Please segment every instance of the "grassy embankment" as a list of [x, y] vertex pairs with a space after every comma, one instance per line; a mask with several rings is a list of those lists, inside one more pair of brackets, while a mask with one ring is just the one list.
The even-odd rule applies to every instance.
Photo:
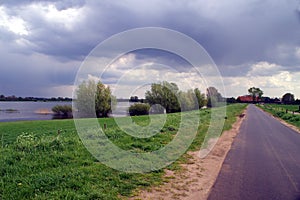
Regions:
[[[259, 105], [259, 107], [266, 111], [270, 113], [274, 116], [282, 119], [288, 123], [289, 123], [298, 127], [299, 129], [300, 127], [300, 120], [299, 105], [290, 105], [272, 104], [267, 104], [263, 105]], [[294, 115], [293, 113], [294, 110]]]
[[[90, 154], [85, 148], [79, 138], [76, 131], [73, 120], [52, 120], [50, 121], [6, 122], [0, 123], [0, 199], [115, 199], [132, 195], [135, 189], [160, 184], [165, 181], [163, 177], [164, 171], [160, 170], [142, 174], [125, 173], [110, 168], [98, 162]], [[133, 149], [137, 149], [142, 152], [152, 151], [160, 148], [172, 140], [177, 131], [180, 120], [180, 113], [167, 114], [167, 120], [160, 133], [150, 138], [142, 139], [134, 138], [124, 133], [118, 128], [113, 119], [99, 119], [100, 125], [107, 124], [106, 133], [109, 139], [121, 148], [128, 150]], [[189, 149], [194, 150], [199, 149], [208, 128], [211, 110], [205, 109], [200, 111], [201, 120], [197, 135]], [[241, 104], [227, 106], [227, 118], [225, 123], [224, 130], [230, 129], [231, 125], [246, 106]], [[149, 119], [147, 116], [133, 117], [133, 120], [140, 125], [147, 125]], [[187, 155], [185, 154], [174, 163], [167, 168], [177, 170], [180, 168], [178, 163], [186, 161]], [[199, 115], [199, 111], [192, 111], [194, 115]]]

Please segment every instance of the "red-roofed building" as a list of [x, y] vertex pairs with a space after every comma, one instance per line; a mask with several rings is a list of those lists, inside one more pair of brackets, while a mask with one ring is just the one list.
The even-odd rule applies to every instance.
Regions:
[[[246, 95], [242, 96], [239, 96], [237, 99], [238, 102], [245, 103], [253, 102], [253, 97], [250, 95]], [[262, 100], [258, 97], [257, 96], [254, 100], [256, 101], [254, 102], [258, 102]]]

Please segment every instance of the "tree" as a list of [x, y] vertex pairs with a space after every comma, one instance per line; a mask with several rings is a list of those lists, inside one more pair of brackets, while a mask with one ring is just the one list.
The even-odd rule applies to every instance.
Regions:
[[138, 102], [139, 100], [138, 96], [131, 96], [130, 98], [130, 102]]
[[110, 86], [106, 86], [99, 81], [97, 85], [97, 88], [95, 100], [95, 104], [96, 113], [97, 117], [108, 117], [108, 114], [111, 112], [112, 108], [111, 106], [112, 102], [111, 91], [109, 87]]
[[217, 107], [219, 102], [224, 102], [222, 95], [221, 95], [215, 87], [210, 87], [208, 88], [207, 89], [207, 107]]
[[229, 104], [237, 103], [237, 100], [233, 97], [229, 98], [226, 98], [226, 102]]
[[116, 98], [115, 97], [111, 95], [111, 91], [109, 87], [104, 85], [99, 81], [96, 85], [96, 81], [90, 80], [86, 82], [85, 81], [81, 84], [79, 86], [76, 92], [77, 96], [76, 102], [76, 106], [78, 110], [81, 117], [91, 117], [95, 115], [95, 112], [97, 117], [107, 117], [110, 112], [111, 112], [112, 108], [112, 103], [114, 103]]
[[179, 90], [178, 86], [174, 83], [170, 83], [166, 81], [161, 82], [163, 83], [154, 83], [151, 85], [151, 89], [145, 93], [146, 102], [152, 105], [158, 104], [164, 107], [165, 108], [167, 113], [179, 112], [180, 110], [180, 105], [177, 97], [178, 95]]
[[295, 102], [295, 100], [294, 95], [290, 93], [285, 93], [287, 94], [284, 94], [282, 98], [282, 102], [285, 104], [291, 104]]
[[205, 107], [206, 103], [205, 94], [202, 94], [198, 88], [195, 88], [194, 91], [196, 97], [198, 102], [198, 108], [201, 109], [204, 105]]
[[180, 104], [181, 111], [186, 111], [195, 110], [199, 108], [197, 98], [193, 90], [191, 89], [185, 92], [180, 90], [178, 95]]
[[263, 93], [263, 92], [260, 88], [252, 87], [248, 89], [248, 92], [252, 97], [253, 102], [255, 102], [262, 97]]

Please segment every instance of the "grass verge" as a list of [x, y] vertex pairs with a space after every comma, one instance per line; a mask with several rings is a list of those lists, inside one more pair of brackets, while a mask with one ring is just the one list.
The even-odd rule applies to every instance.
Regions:
[[[295, 112], [298, 110], [299, 106], [295, 105], [285, 105], [269, 104], [266, 104], [262, 105], [258, 105], [259, 107], [268, 112], [274, 116], [280, 118], [288, 123], [300, 128], [300, 116], [299, 112]], [[293, 112], [294, 110], [294, 114]]]

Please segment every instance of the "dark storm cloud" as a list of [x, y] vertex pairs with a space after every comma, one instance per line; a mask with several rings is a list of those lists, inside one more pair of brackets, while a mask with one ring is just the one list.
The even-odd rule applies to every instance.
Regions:
[[[286, 1], [267, 1], [261, 2], [247, 1], [243, 3], [235, 4], [235, 1], [230, 1], [222, 7], [216, 2], [210, 3], [216, 8], [211, 11], [216, 13], [212, 16], [208, 15], [209, 10], [204, 5], [205, 1], [194, 1], [194, 3], [186, 1], [167, 1], [158, 5], [149, 2], [127, 1], [122, 2], [100, 1], [77, 1], [73, 4], [72, 1], [46, 1], [55, 3], [57, 10], [70, 8], [76, 6], [85, 8], [81, 16], [83, 20], [78, 20], [75, 24], [73, 30], [68, 30], [64, 27], [46, 21], [40, 16], [24, 12], [22, 18], [29, 22], [33, 33], [26, 38], [37, 45], [36, 51], [46, 54], [73, 59], [77, 57], [80, 59], [89, 53], [92, 48], [100, 42], [113, 34], [132, 28], [147, 26], [160, 26], [177, 30], [184, 33], [198, 41], [211, 55], [216, 62], [228, 65], [257, 61], [268, 59], [272, 62], [281, 62], [284, 64], [291, 65], [291, 59], [281, 59], [271, 51], [277, 48], [281, 44], [291, 45], [300, 44], [299, 33], [299, 21], [296, 14], [298, 3], [295, 1], [284, 2]], [[9, 5], [17, 5], [22, 4], [22, 1], [12, 1]], [[30, 2], [23, 0], [23, 4]], [[296, 62], [295, 57], [292, 61]]]
[[[162, 4], [161, 9], [157, 9], [155, 14], [160, 17], [153, 16], [154, 12], [142, 14], [130, 10], [126, 10], [132, 13], [139, 14], [138, 18], [144, 20], [145, 25], [150, 25], [162, 26], [180, 31], [193, 38], [203, 45], [217, 63], [228, 65], [238, 65], [247, 62], [254, 62], [264, 60], [290, 65], [295, 64], [297, 58], [290, 59], [281, 58], [277, 55], [283, 52], [271, 52], [281, 45], [290, 45], [292, 49], [294, 45], [300, 45], [299, 33], [300, 35], [299, 22], [295, 13], [299, 2], [293, 1], [286, 2], [284, 1], [268, 1], [260, 2], [248, 1], [241, 3], [237, 3], [234, 1], [230, 1], [222, 6], [218, 6], [219, 2], [212, 3], [216, 8], [211, 11], [216, 13], [212, 16], [208, 15], [209, 10], [204, 9], [204, 1], [188, 5], [188, 2], [183, 2], [175, 1], [172, 5]], [[121, 14], [120, 16], [125, 17]]]
[[[12, 54], [0, 48], [0, 93], [7, 95], [30, 96], [45, 96], [45, 92], [51, 91], [51, 88], [54, 87], [64, 85], [73, 85], [76, 74], [79, 65], [75, 62], [65, 63], [61, 63], [53, 62], [53, 59], [46, 56], [42, 56], [37, 54], [33, 55], [16, 54]], [[4, 44], [0, 42], [0, 46], [4, 46]]]
[[[20, 35], [12, 33], [0, 24], [0, 50], [11, 53], [6, 56], [16, 60], [15, 54], [31, 55], [40, 54], [53, 58], [39, 63], [22, 62], [21, 57], [18, 64], [4, 71], [2, 66], [11, 66], [11, 61], [4, 59], [0, 60], [1, 72], [9, 74], [18, 72], [25, 64], [40, 67], [47, 73], [45, 80], [39, 80], [47, 85], [52, 82], [64, 84], [70, 83], [74, 76], [74, 72], [78, 65], [68, 72], [57, 74], [51, 72], [51, 65], [83, 60], [95, 46], [112, 35], [129, 29], [150, 26], [169, 28], [179, 31], [193, 38], [204, 47], [219, 67], [222, 76], [245, 76], [253, 63], [263, 61], [280, 65], [287, 70], [293, 72], [299, 72], [300, 60], [300, 12], [299, 1], [295, 0], [286, 1], [282, 0], [278, 1], [269, 0], [261, 1], [251, 0], [245, 1], [231, 0], [227, 1], [207, 0], [190, 1], [186, 0], [146, 1], [133, 0], [115, 1], [104, 0], [100, 1], [77, 0], [57, 1], [59, 0], [37, 1], [14, 0], [0, 1], [0, 5], [9, 17], [16, 17], [25, 21], [28, 35]], [[154, 61], [161, 61], [165, 64], [184, 69], [189, 65], [183, 61], [171, 55], [147, 51], [143, 52], [136, 52], [136, 60]], [[13, 79], [29, 81], [28, 86], [31, 81], [19, 75]], [[66, 12], [72, 15], [56, 19]], [[29, 68], [33, 71], [28, 71], [28, 77], [37, 68]], [[55, 13], [50, 17], [46, 16], [50, 11]], [[55, 9], [49, 11], [49, 5], [53, 5]], [[114, 74], [106, 74], [111, 78]], [[5, 79], [4, 74], [0, 77]]]
[[178, 55], [175, 54], [167, 51], [154, 49], [144, 49], [131, 52], [132, 53], [134, 53], [136, 55], [136, 59], [142, 61], [151, 62], [168, 66], [173, 68], [174, 69], [179, 71], [180, 72], [189, 71], [192, 66], [191, 65], [188, 61]]

